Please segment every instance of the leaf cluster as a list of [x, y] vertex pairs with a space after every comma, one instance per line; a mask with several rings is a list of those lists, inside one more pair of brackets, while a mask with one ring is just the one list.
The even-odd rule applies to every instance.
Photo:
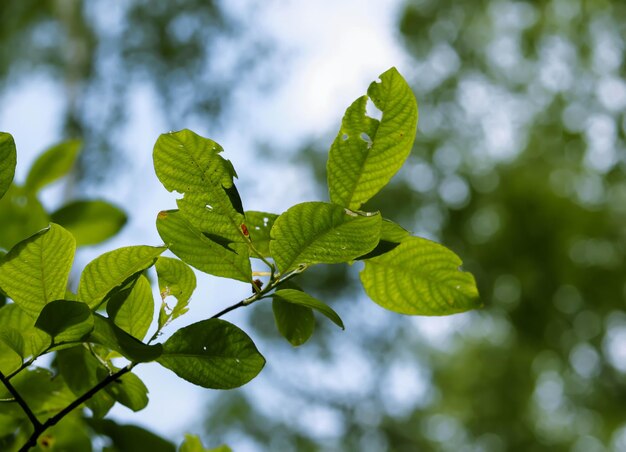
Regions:
[[[178, 194], [177, 209], [159, 212], [155, 224], [165, 246], [129, 246], [106, 252], [85, 266], [74, 294], [67, 285], [77, 246], [95, 242], [115, 231], [110, 221], [108, 232], [92, 234], [88, 218], [115, 215], [91, 202], [66, 206], [49, 216], [50, 224], [12, 246], [0, 260], [0, 290], [11, 302], [0, 308], [0, 376], [6, 393], [0, 398], [9, 409], [2, 435], [35, 447], [44, 439], [62, 441], [63, 433], [51, 433], [61, 418], [80, 420], [73, 409], [83, 406], [91, 410], [89, 428], [114, 438], [119, 428], [102, 420], [116, 402], [138, 412], [148, 404], [147, 388], [131, 370], [140, 363], [155, 361], [193, 384], [212, 389], [233, 389], [249, 382], [261, 371], [266, 361], [249, 336], [237, 326], [219, 318], [228, 312], [265, 299], [271, 300], [277, 330], [295, 347], [305, 343], [314, 332], [316, 311], [343, 329], [345, 323], [329, 305], [300, 289], [296, 278], [313, 265], [364, 262], [360, 277], [367, 295], [382, 307], [402, 314], [447, 315], [478, 307], [478, 295], [473, 276], [460, 270], [461, 260], [446, 247], [411, 234], [379, 213], [360, 210], [365, 202], [381, 190], [401, 167], [411, 151], [417, 124], [417, 103], [404, 78], [392, 67], [347, 109], [338, 133], [330, 149], [327, 167], [330, 202], [314, 201], [297, 204], [281, 214], [245, 210], [235, 183], [237, 173], [220, 145], [189, 130], [162, 134], [155, 144], [153, 156], [156, 175], [167, 190]], [[75, 142], [64, 143], [46, 152], [33, 166], [23, 187], [11, 186], [16, 163], [15, 143], [9, 134], [0, 135], [0, 196], [15, 204], [14, 196], [26, 196], [34, 204], [37, 190], [68, 172], [78, 148]], [[163, 330], [185, 313], [196, 286], [196, 273], [191, 269], [251, 285], [252, 295], [209, 318], [176, 330], [166, 341], [157, 342]], [[50, 370], [33, 366], [37, 357], [55, 351], [56, 378]], [[161, 300], [156, 305], [148, 275], [155, 268]], [[365, 107], [370, 100], [383, 113], [380, 120], [367, 116]], [[181, 450], [203, 450], [197, 439], [189, 437]], [[115, 358], [125, 358], [126, 365], [117, 368]], [[10, 243], [6, 230], [0, 228], [0, 236]], [[162, 256], [169, 249], [177, 258]]]

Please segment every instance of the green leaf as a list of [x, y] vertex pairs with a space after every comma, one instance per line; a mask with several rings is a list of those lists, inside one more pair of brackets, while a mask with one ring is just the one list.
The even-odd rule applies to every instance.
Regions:
[[78, 299], [85, 302], [93, 309], [97, 308], [111, 290], [122, 284], [131, 276], [152, 266], [160, 254], [165, 251], [166, 247], [132, 246], [117, 249], [106, 253], [96, 258], [86, 266], [81, 276], [78, 288]]
[[70, 231], [76, 239], [78, 246], [98, 244], [112, 237], [120, 231], [127, 221], [127, 216], [122, 210], [115, 206], [104, 201], [96, 200], [85, 200], [83, 201], [75, 201], [68, 204], [51, 214], [51, 220], [56, 223], [61, 225]]
[[73, 260], [76, 245], [73, 236], [59, 225], [52, 224], [48, 227], [16, 245], [11, 251], [0, 260], [0, 286], [10, 298], [30, 315], [36, 317], [47, 303], [64, 297]]
[[4, 197], [0, 201], [0, 247], [9, 250], [23, 239], [32, 235], [44, 228], [47, 227], [50, 221], [47, 213], [35, 195], [14, 184], [10, 186]]
[[[39, 420], [43, 422], [50, 417], [65, 407], [75, 399], [74, 395], [69, 389], [62, 378], [53, 378], [54, 376], [49, 370], [40, 368], [30, 368], [24, 370], [12, 378], [11, 382], [15, 388], [21, 395]], [[12, 398], [12, 396], [4, 386], [0, 384], [0, 400]]]
[[[192, 269], [186, 264], [182, 260], [160, 256], [155, 265], [157, 273], [159, 289], [162, 300], [161, 310], [159, 316], [159, 322], [158, 326], [159, 330], [171, 321], [186, 313], [188, 309], [188, 304], [191, 296], [196, 287], [196, 278]], [[174, 296], [177, 301], [174, 307], [170, 310], [165, 301], [168, 296]]]
[[312, 335], [315, 327], [315, 321], [312, 309], [307, 307], [289, 303], [284, 301], [279, 297], [275, 297], [272, 303], [272, 307], [275, 321], [277, 328], [281, 335], [287, 339], [294, 347], [304, 344]]
[[81, 147], [80, 141], [76, 140], [70, 140], [56, 145], [50, 148], [40, 155], [31, 167], [25, 183], [25, 189], [33, 193], [35, 193], [47, 184], [51, 183], [64, 176], [71, 170]]
[[246, 244], [245, 251], [232, 246], [232, 243], [219, 243], [203, 234], [196, 228], [177, 210], [159, 212], [157, 219], [157, 229], [161, 237], [173, 253], [185, 262], [201, 271], [217, 276], [230, 278], [246, 282], [252, 279], [250, 262]]
[[102, 345], [121, 354], [133, 362], [147, 362], [156, 360], [162, 354], [163, 350], [161, 344], [151, 345], [146, 345], [117, 326], [109, 319], [102, 316], [96, 313], [94, 316], [94, 328], [86, 340]]
[[365, 267], [360, 276], [364, 287], [369, 297], [384, 308], [403, 314], [416, 315], [446, 315], [466, 311], [480, 306], [478, 291], [473, 276], [469, 273], [458, 270], [463, 263], [458, 256], [444, 246], [419, 237], [407, 237], [398, 247], [380, 256], [365, 261]]
[[279, 217], [275, 222], [271, 232], [272, 240], [270, 244], [271, 253], [282, 274], [294, 269], [303, 264], [325, 263], [329, 264], [347, 262], [372, 250], [379, 241], [381, 222], [380, 214], [353, 212], [334, 204], [319, 202], [307, 202], [293, 206]]
[[[106, 392], [123, 405], [136, 412], [145, 408], [148, 403], [148, 389], [139, 377], [132, 373], [126, 373], [113, 384], [109, 385], [105, 388]], [[104, 380], [109, 374], [102, 367], [99, 371], [100, 380]]]
[[197, 435], [185, 434], [185, 439], [179, 448], [179, 452], [232, 452], [231, 448], [225, 445], [222, 445], [215, 448], [208, 449], [204, 447], [200, 439]]
[[11, 329], [17, 330], [23, 338], [23, 347], [22, 356], [25, 358], [32, 356], [37, 356], [52, 344], [50, 336], [41, 330], [35, 327], [35, 319], [29, 315], [16, 304], [9, 304], [0, 308], [0, 330], [4, 331]]
[[173, 444], [149, 431], [137, 426], [131, 425], [120, 425], [113, 421], [108, 419], [87, 419], [88, 424], [99, 434], [110, 438], [112, 442], [112, 446], [119, 451], [139, 451], [162, 452], [175, 452], [176, 448]]
[[121, 291], [111, 297], [107, 304], [106, 310], [109, 317], [116, 325], [129, 334], [140, 340], [144, 338], [152, 322], [154, 313], [154, 300], [150, 283], [144, 275], [140, 274], [136, 280], [127, 291]]
[[[91, 389], [104, 379], [99, 373], [100, 369], [106, 371], [106, 369], [100, 360], [95, 357], [84, 345], [78, 346], [66, 349], [57, 352], [56, 359], [59, 371], [65, 380], [69, 388], [73, 393], [77, 397], [81, 396]], [[101, 418], [105, 416], [115, 403], [114, 399], [107, 391], [99, 391], [84, 403], [92, 412], [94, 417]]]
[[249, 232], [251, 242], [257, 251], [265, 258], [271, 257], [270, 246], [270, 232], [276, 219], [278, 218], [278, 215], [270, 213], [255, 211], [247, 211], [245, 214], [245, 223]]
[[380, 241], [374, 249], [365, 255], [358, 257], [357, 260], [369, 259], [381, 255], [390, 251], [399, 245], [405, 238], [410, 236], [409, 232], [405, 230], [405, 229], [389, 220], [383, 219], [381, 231]]
[[94, 320], [90, 308], [85, 303], [67, 300], [56, 300], [47, 304], [42, 310], [35, 324], [35, 326], [50, 335], [53, 339], [55, 344], [80, 341], [93, 330], [94, 324]]
[[18, 369], [22, 365], [23, 361], [22, 353], [19, 352], [19, 343], [16, 343], [14, 339], [15, 332], [8, 332], [3, 331], [0, 335], [0, 372], [6, 375]]
[[[353, 209], [358, 209], [385, 186], [404, 163], [411, 150], [415, 136], [418, 116], [416, 100], [409, 86], [394, 67], [380, 75], [380, 83], [373, 82], [368, 89], [368, 96], [359, 97], [345, 112], [340, 130], [331, 147], [327, 167], [330, 198], [332, 202]], [[382, 113], [382, 119], [379, 121], [366, 115], [366, 105], [369, 97]]]
[[321, 313], [342, 329], [345, 329], [343, 322], [339, 316], [331, 307], [302, 291], [294, 289], [281, 289], [272, 294], [273, 299], [313, 309]]
[[265, 364], [265, 360], [252, 341], [242, 330], [226, 321], [218, 319], [209, 319], [192, 324], [179, 330], [170, 337], [163, 345], [163, 355], [157, 360], [160, 364], [176, 373], [180, 377], [190, 382], [203, 387], [215, 389], [230, 389], [241, 386], [254, 378], [261, 370]]
[[153, 155], [155, 171], [159, 179], [167, 190], [183, 193], [207, 194], [207, 203], [217, 214], [229, 216], [236, 221], [236, 227], [240, 226], [243, 212], [240, 199], [234, 187], [233, 178], [237, 176], [231, 162], [218, 155], [223, 151], [221, 146], [212, 140], [200, 136], [189, 130], [185, 130], [161, 135], [155, 145]]
[[4, 196], [12, 182], [14, 175], [17, 162], [17, 156], [15, 143], [13, 138], [9, 133], [0, 132], [0, 199]]

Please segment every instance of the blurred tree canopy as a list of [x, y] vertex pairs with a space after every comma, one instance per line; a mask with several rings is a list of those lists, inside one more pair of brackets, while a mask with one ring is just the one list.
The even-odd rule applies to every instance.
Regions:
[[[271, 45], [253, 41], [243, 32], [237, 15], [229, 13], [228, 8], [211, 0], [177, 0], [169, 2], [151, 2], [140, 0], [120, 2], [71, 0], [22, 0], [0, 2], [0, 93], [5, 92], [26, 76], [46, 75], [60, 85], [64, 102], [63, 137], [81, 138], [85, 144], [78, 178], [101, 178], [104, 170], [113, 160], [111, 152], [120, 151], [119, 141], [111, 132], [123, 128], [135, 104], [133, 100], [139, 85], [157, 98], [159, 109], [168, 126], [182, 128], [192, 121], [216, 121], [224, 111], [231, 93], [255, 71], [257, 61], [270, 50]], [[223, 58], [224, 53], [232, 54], [230, 58]]]
[[[374, 210], [383, 205], [386, 212], [458, 251], [477, 278], [486, 307], [482, 312], [461, 315], [451, 319], [394, 320], [364, 307], [351, 287], [356, 273], [319, 273], [327, 281], [326, 291], [345, 295], [339, 309], [349, 313], [351, 336], [318, 336], [317, 375], [296, 351], [283, 350], [284, 360], [294, 364], [278, 371], [270, 367], [264, 387], [218, 397], [208, 405], [207, 434], [232, 442], [244, 432], [247, 440], [265, 450], [296, 450], [579, 451], [626, 450], [626, 317], [625, 308], [626, 190], [626, 88], [625, 75], [626, 3], [599, 0], [493, 1], [411, 0], [405, 3], [398, 23], [401, 39], [412, 58], [412, 82], [420, 107], [420, 131], [411, 162], [387, 189], [365, 207]], [[325, 178], [325, 162], [312, 158], [317, 178]]]

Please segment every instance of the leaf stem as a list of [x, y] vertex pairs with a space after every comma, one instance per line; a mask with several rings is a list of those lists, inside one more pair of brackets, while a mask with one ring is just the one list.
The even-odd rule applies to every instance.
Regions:
[[[34, 430], [29, 439], [19, 451], [27, 451], [32, 447], [36, 446], [38, 437], [49, 428], [55, 425], [64, 417], [76, 408], [88, 400], [101, 390], [124, 375], [132, 370], [138, 363], [132, 362], [127, 365], [116, 372], [109, 375], [99, 383], [90, 389], [80, 397], [76, 399], [55, 415], [50, 418], [42, 424], [36, 418], [33, 422]], [[3, 379], [3, 383], [8, 386]], [[28, 409], [31, 414], [33, 413]]]
[[0, 380], [12, 395], [17, 403], [18, 403], [29, 419], [33, 425], [34, 429], [36, 430], [42, 426], [41, 422], [38, 420], [33, 412], [26, 402], [16, 389], [10, 382], [8, 378], [0, 370]]

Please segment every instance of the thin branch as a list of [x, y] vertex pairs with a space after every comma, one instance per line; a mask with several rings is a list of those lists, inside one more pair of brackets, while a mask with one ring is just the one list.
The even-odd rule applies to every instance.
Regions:
[[34, 430], [27, 443], [19, 450], [24, 452], [35, 446], [40, 435], [47, 429], [55, 425], [64, 417], [76, 408], [94, 396], [98, 392], [130, 371], [139, 363], [129, 363], [128, 365], [119, 370], [115, 373], [109, 375], [103, 380], [84, 394], [72, 402], [62, 410], [42, 424], [37, 421], [38, 425], [36, 425]]
[[225, 314], [233, 310], [237, 309], [241, 307], [246, 306], [245, 300], [243, 300], [239, 302], [224, 309], [218, 313], [211, 317], [211, 319], [215, 319], [220, 317]]
[[13, 396], [15, 400], [20, 406], [27, 416], [33, 425], [34, 429], [36, 430], [42, 426], [41, 422], [37, 419], [35, 415], [29, 406], [16, 389], [10, 382], [8, 378], [0, 371], [0, 381], [4, 384], [7, 389]]

